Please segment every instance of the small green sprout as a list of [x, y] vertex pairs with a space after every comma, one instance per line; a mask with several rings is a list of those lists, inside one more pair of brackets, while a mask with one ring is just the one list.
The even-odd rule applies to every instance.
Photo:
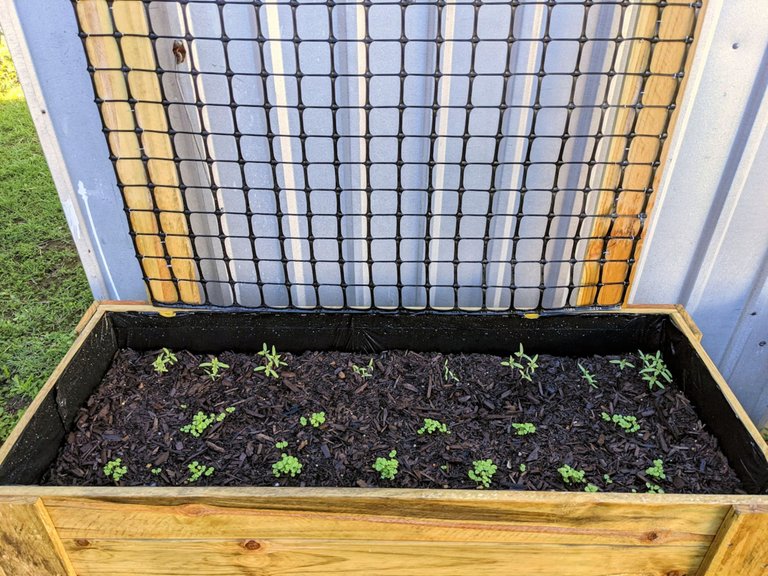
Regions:
[[653, 483], [647, 482], [646, 483], [647, 492], [651, 494], [663, 494], [666, 492], [658, 485]]
[[200, 437], [205, 431], [205, 430], [215, 422], [222, 422], [227, 416], [235, 411], [235, 407], [227, 407], [225, 411], [218, 414], [211, 413], [207, 414], [201, 411], [198, 412], [194, 415], [191, 423], [181, 427], [180, 431], [191, 435], [194, 437]]
[[280, 460], [276, 462], [272, 465], [272, 469], [274, 476], [279, 478], [281, 475], [294, 477], [299, 474], [300, 474], [303, 466], [297, 458], [282, 452]]
[[468, 477], [477, 483], [477, 488], [489, 488], [493, 477], [497, 470], [497, 466], [493, 463], [492, 459], [485, 459], [483, 460], [473, 461], [473, 469], [468, 471]]
[[440, 469], [445, 472], [449, 471], [448, 470], [448, 465], [446, 464], [444, 464], [440, 466]]
[[122, 465], [122, 458], [117, 458], [110, 461], [103, 467], [103, 471], [105, 475], [109, 478], [111, 478], [114, 482], [118, 482], [127, 472], [127, 466]]
[[515, 430], [518, 436], [523, 436], [535, 433], [537, 429], [535, 425], [531, 423], [528, 422], [524, 423], [512, 423], [511, 425]]
[[425, 417], [423, 425], [418, 431], [417, 429], [417, 434], [422, 435], [425, 433], [432, 434], [438, 432], [446, 434], [451, 434], [447, 427], [447, 425], [437, 420], [426, 418]]
[[649, 389], [653, 389], [654, 385], [664, 390], [665, 386], [661, 380], [662, 378], [668, 383], [672, 383], [672, 377], [671, 373], [664, 362], [661, 356], [661, 352], [657, 351], [655, 355], [651, 354], [646, 354], [639, 350], [639, 355], [643, 363], [643, 367], [640, 371], [643, 380], [649, 383]]
[[213, 466], [201, 465], [198, 461], [194, 461], [188, 464], [188, 468], [190, 475], [186, 482], [193, 483], [199, 480], [202, 476], [208, 477], [212, 476], [215, 470]]
[[282, 450], [288, 446], [288, 442], [286, 441], [280, 441], [275, 444], [275, 448], [280, 449]]
[[155, 467], [150, 470], [150, 473], [153, 475], [158, 475], [162, 472], [162, 468], [160, 467]]
[[154, 370], [158, 373], [164, 373], [168, 372], [168, 367], [173, 365], [177, 362], [177, 358], [173, 352], [167, 348], [163, 348], [161, 352], [158, 355], [153, 363]]
[[182, 403], [181, 405], [180, 403], [180, 408], [183, 410], [187, 409], [187, 407], [188, 407], [186, 403]]
[[599, 491], [599, 487], [591, 483], [589, 483], [585, 486], [584, 490], [585, 492], [594, 493]]
[[452, 381], [459, 382], [459, 378], [455, 374], [453, 371], [451, 371], [448, 365], [448, 360], [446, 359], [444, 363], [443, 370], [443, 376], [445, 381], [448, 382]]
[[523, 473], [527, 471], [527, 467], [525, 463], [521, 463], [519, 466], [519, 470], [522, 474]]
[[300, 424], [305, 427], [308, 424], [315, 428], [319, 428], [323, 424], [326, 422], [326, 417], [325, 412], [317, 412], [310, 415], [309, 419], [303, 416], [300, 417]]
[[564, 483], [568, 484], [575, 483], [586, 483], [584, 470], [579, 470], [575, 469], [568, 465], [565, 465], [557, 469], [563, 479]]
[[255, 372], [263, 372], [268, 377], [278, 379], [279, 375], [277, 371], [280, 367], [287, 366], [287, 363], [281, 359], [281, 355], [277, 353], [276, 349], [274, 345], [270, 349], [266, 343], [263, 343], [262, 349], [257, 355], [264, 357], [265, 364], [254, 369]]
[[625, 368], [630, 367], [634, 368], [635, 366], [629, 360], [623, 358], [619, 359], [610, 360], [611, 365], [612, 364], [618, 365], [617, 366], [622, 372]]
[[602, 419], [608, 422], [612, 422], [617, 425], [625, 431], [629, 433], [639, 432], [640, 427], [635, 416], [628, 416], [617, 414], [610, 415], [603, 411], [601, 414]]
[[538, 353], [532, 357], [526, 354], [525, 353], [522, 343], [520, 343], [518, 351], [512, 355], [509, 356], [508, 360], [500, 362], [502, 366], [506, 366], [512, 369], [517, 369], [521, 379], [522, 379], [532, 382], [532, 377], [535, 371], [538, 367], [537, 361], [538, 359]]
[[368, 378], [372, 377], [373, 373], [374, 365], [373, 358], [371, 358], [366, 366], [359, 366], [355, 364], [352, 364], [352, 368], [354, 373], [358, 375], [362, 378]]
[[646, 473], [650, 476], [658, 480], [665, 480], [666, 476], [664, 471], [663, 460], [661, 459], [655, 459], [652, 466], [646, 469]]
[[614, 482], [609, 474], [604, 474], [603, 477], [604, 482], [607, 484], [611, 484]]
[[598, 388], [596, 377], [592, 374], [579, 362], [577, 364], [582, 374], [582, 378], [588, 382], [593, 388]]
[[398, 471], [399, 462], [396, 457], [397, 455], [396, 449], [389, 452], [389, 458], [378, 457], [372, 466], [380, 475], [381, 479], [388, 480], [393, 480]]
[[229, 365], [222, 362], [215, 356], [211, 356], [209, 362], [200, 363], [199, 367], [203, 368], [206, 373], [211, 379], [211, 380], [215, 380], [221, 377], [220, 370], [229, 368]]

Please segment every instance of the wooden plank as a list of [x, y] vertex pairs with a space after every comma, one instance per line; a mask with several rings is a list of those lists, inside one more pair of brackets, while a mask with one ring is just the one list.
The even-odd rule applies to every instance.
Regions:
[[[122, 184], [125, 201], [131, 212], [129, 217], [131, 228], [136, 234], [136, 245], [152, 296], [158, 302], [198, 304], [202, 301], [187, 223], [182, 211], [184, 207], [178, 172], [173, 161], [168, 159], [171, 148], [170, 138], [166, 133], [169, 128], [162, 105], [162, 90], [156, 73], [133, 69], [156, 70], [156, 63], [143, 3], [139, 0], [124, 0], [114, 3], [111, 10], [107, 0], [78, 0], [77, 13], [82, 29], [87, 34], [108, 36], [87, 36], [85, 44], [89, 63], [95, 67], [94, 82], [97, 96], [108, 101], [101, 104], [100, 108], [105, 125], [111, 132], [108, 139], [111, 152], [116, 158], [116, 171]], [[116, 32], [139, 36], [123, 36], [119, 41], [111, 35]], [[136, 134], [137, 128], [162, 132]], [[120, 69], [124, 64], [130, 69], [125, 75]], [[139, 101], [134, 105], [129, 104], [129, 97]], [[145, 162], [141, 160], [143, 154], [150, 159]], [[158, 216], [152, 211], [156, 208], [161, 212]]]
[[697, 573], [698, 576], [765, 576], [768, 572], [768, 506], [734, 506], [729, 512]]
[[650, 503], [551, 502], [504, 498], [505, 493], [497, 493], [494, 500], [464, 500], [459, 494], [443, 495], [440, 500], [425, 500], [414, 495], [394, 499], [365, 497], [339, 498], [317, 494], [310, 490], [303, 497], [287, 498], [278, 493], [272, 498], [238, 498], [185, 501], [181, 499], [129, 503], [110, 501], [52, 498], [43, 499], [55, 525], [63, 538], [154, 539], [180, 538], [195, 539], [252, 537], [253, 533], [270, 538], [308, 538], [331, 533], [335, 538], [388, 540], [392, 541], [521, 542], [653, 546], [662, 544], [697, 545], [711, 541], [728, 508], [720, 505], [661, 505]]
[[17, 500], [0, 499], [0, 567], [6, 574], [16, 576], [72, 576], [76, 574], [65, 553], [64, 548], [54, 529], [39, 499], [30, 498]]
[[102, 575], [133, 576], [139, 566], [145, 576], [187, 576], [191, 573], [222, 576], [245, 575], [347, 575], [375, 574], [423, 576], [427, 574], [455, 576], [461, 574], [548, 576], [563, 574], [570, 576], [622, 575], [665, 576], [690, 573], [700, 562], [705, 550], [701, 547], [660, 546], [651, 548], [547, 545], [505, 545], [481, 543], [405, 542], [282, 539], [276, 540], [254, 538], [245, 540], [93, 540], [65, 541], [65, 545], [80, 576]]
[[[687, 6], [668, 6], [660, 10], [656, 6], [641, 6], [633, 36], [644, 38], [653, 38], [657, 27], [660, 41], [652, 47], [649, 40], [636, 40], [628, 57], [627, 72], [644, 72], [647, 68], [651, 73], [644, 84], [639, 76], [626, 77], [618, 104], [624, 107], [616, 115], [611, 134], [638, 134], [630, 142], [626, 154], [622, 140], [609, 149], [606, 161], [616, 163], [626, 160], [629, 164], [625, 167], [616, 164], [608, 166], [604, 172], [600, 188], [608, 190], [601, 193], [594, 211], [595, 218], [584, 258], [588, 262], [584, 265], [578, 299], [578, 305], [615, 305], [621, 303], [625, 291], [623, 284], [628, 279], [629, 269], [628, 260], [633, 254], [634, 238], [641, 230], [641, 212], [650, 213], [652, 197], [645, 208], [646, 189], [651, 185], [652, 177], [657, 184], [661, 169], [653, 170], [651, 165], [659, 156], [660, 136], [664, 130], [669, 112], [667, 108], [682, 92], [683, 85], [678, 92], [677, 80], [663, 75], [676, 74], [684, 64], [686, 71], [690, 66], [692, 50], [688, 50], [688, 58], [685, 62], [687, 44], [680, 42], [667, 42], [663, 41], [685, 38], [693, 33], [694, 10]], [[636, 119], [630, 116], [628, 107], [636, 104], [641, 87], [640, 101], [644, 107], [638, 111]], [[615, 209], [616, 216], [612, 221], [608, 216]], [[612, 189], [622, 188], [618, 196]]]

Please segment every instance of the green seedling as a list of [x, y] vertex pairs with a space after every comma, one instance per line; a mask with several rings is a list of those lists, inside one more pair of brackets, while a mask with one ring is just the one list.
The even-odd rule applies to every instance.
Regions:
[[194, 461], [188, 464], [188, 468], [190, 475], [186, 482], [193, 483], [198, 481], [202, 476], [208, 477], [212, 476], [215, 470], [213, 466], [201, 465], [198, 461]]
[[473, 468], [468, 471], [468, 477], [472, 480], [477, 483], [477, 488], [489, 488], [492, 482], [492, 478], [497, 470], [497, 466], [493, 463], [492, 459], [481, 460], [473, 461]]
[[275, 477], [286, 476], [294, 477], [301, 473], [303, 466], [297, 458], [286, 453], [282, 453], [280, 459], [272, 465], [272, 470]]
[[597, 383], [596, 377], [587, 370], [581, 363], [577, 363], [578, 367], [582, 374], [582, 378], [588, 382], [593, 388], [598, 388]]
[[666, 388], [662, 379], [668, 383], [672, 383], [672, 376], [661, 356], [661, 352], [657, 350], [656, 354], [646, 354], [641, 351], [637, 351], [643, 363], [643, 367], [640, 371], [643, 380], [649, 383], [649, 389], [653, 389], [654, 385], [662, 389]]
[[375, 471], [379, 472], [381, 479], [388, 480], [394, 479], [398, 471], [399, 462], [396, 457], [397, 453], [396, 449], [389, 452], [388, 458], [378, 457], [372, 466]]
[[639, 432], [640, 427], [635, 416], [628, 416], [617, 414], [610, 415], [603, 411], [601, 414], [602, 419], [608, 422], [612, 422], [627, 432], [630, 433]]
[[425, 433], [432, 434], [436, 432], [447, 434], [450, 434], [446, 424], [439, 422], [441, 421], [425, 418], [423, 425], [417, 432], [419, 435], [423, 435]]
[[216, 357], [212, 355], [209, 362], [200, 363], [199, 367], [203, 368], [207, 375], [214, 381], [222, 376], [220, 373], [223, 369], [228, 369], [230, 366], [222, 362]]
[[611, 476], [608, 474], [604, 474], [603, 477], [604, 482], [607, 484], [612, 484], [613, 482]]
[[282, 450], [288, 446], [288, 442], [286, 441], [280, 441], [275, 444], [275, 448]]
[[160, 467], [155, 467], [150, 470], [150, 473], [155, 476], [160, 474], [162, 472], [162, 468]]
[[584, 470], [579, 470], [575, 469], [568, 465], [565, 465], [557, 469], [563, 479], [564, 483], [568, 484], [577, 483], [586, 483]]
[[448, 470], [448, 465], [446, 464], [444, 464], [440, 466], [440, 469], [445, 472], [449, 471]]
[[531, 423], [528, 422], [524, 423], [512, 423], [511, 425], [515, 430], [518, 436], [523, 436], [535, 433], [537, 429], [535, 425]]
[[194, 415], [191, 423], [181, 427], [180, 431], [191, 435], [194, 437], [200, 437], [210, 425], [216, 422], [222, 422], [227, 416], [235, 411], [235, 407], [227, 407], [225, 411], [218, 414], [210, 413], [207, 414], [201, 411]]
[[283, 361], [280, 354], [278, 354], [274, 345], [270, 349], [266, 343], [263, 343], [262, 350], [258, 352], [258, 355], [262, 357], [265, 364], [254, 369], [255, 372], [264, 372], [265, 376], [276, 379], [280, 378], [277, 370], [284, 366], [287, 366], [287, 362]]
[[110, 461], [103, 467], [103, 471], [106, 477], [110, 478], [115, 482], [119, 482], [122, 477], [127, 473], [127, 466], [122, 465], [122, 461], [121, 458], [117, 458]]
[[651, 494], [663, 494], [666, 492], [658, 485], [653, 483], [647, 482], [646, 483], [647, 492]]
[[459, 383], [459, 379], [453, 371], [451, 371], [448, 365], [448, 360], [446, 359], [444, 363], [443, 370], [443, 377], [446, 382], [454, 381]]
[[369, 378], [373, 376], [374, 365], [373, 358], [371, 358], [366, 366], [359, 366], [353, 363], [352, 366], [353, 372], [362, 378]]
[[650, 476], [658, 480], [665, 480], [666, 478], [662, 459], [655, 459], [652, 466], [646, 469], [646, 473]]
[[526, 464], [522, 463], [519, 466], [519, 470], [522, 474], [523, 473], [527, 471], [527, 467]]
[[177, 358], [173, 352], [167, 348], [163, 348], [156, 358], [153, 363], [154, 370], [158, 373], [164, 373], [168, 372], [168, 367], [173, 365], [177, 362]]
[[625, 368], [630, 367], [634, 368], [635, 366], [629, 360], [622, 358], [623, 359], [618, 359], [610, 360], [610, 363], [613, 364], [617, 365], [622, 372]]
[[326, 422], [326, 417], [325, 412], [317, 412], [311, 414], [309, 418], [302, 416], [300, 418], [300, 424], [303, 426], [307, 426], [309, 423], [313, 428], [318, 428]]
[[518, 371], [520, 378], [532, 382], [532, 377], [535, 371], [538, 367], [537, 361], [538, 359], [538, 353], [532, 357], [526, 354], [525, 353], [522, 343], [521, 343], [517, 352], [509, 356], [508, 360], [500, 362], [502, 365]]
[[584, 491], [587, 492], [594, 493], [599, 491], [599, 487], [591, 483], [589, 483], [585, 486]]

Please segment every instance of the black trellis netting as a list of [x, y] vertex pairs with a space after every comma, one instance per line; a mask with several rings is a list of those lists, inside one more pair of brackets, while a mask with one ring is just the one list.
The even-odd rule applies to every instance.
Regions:
[[[168, 138], [168, 156], [156, 157], [145, 144], [135, 156], [122, 155], [109, 140], [128, 217], [144, 212], [155, 216], [158, 230], [132, 230], [139, 261], [160, 260], [168, 276], [152, 276], [144, 265], [145, 281], [192, 285], [201, 296], [185, 303], [248, 308], [514, 310], [566, 309], [584, 304], [580, 289], [594, 287], [593, 306], [600, 290], [614, 284], [623, 300], [680, 84], [701, 2], [646, 2], [638, 0], [381, 1], [269, 2], [239, 0], [89, 0], [107, 6], [110, 20], [103, 30], [94, 30], [78, 11], [82, 39], [115, 38], [120, 66], [110, 66], [89, 56], [89, 66], [103, 119], [111, 103], [128, 103], [136, 125], [129, 130], [103, 121], [107, 139], [128, 131], [143, 143], [154, 136]], [[595, 281], [585, 279], [585, 263], [611, 264], [604, 234], [594, 228], [599, 219], [608, 219], [610, 239], [631, 241], [624, 279], [609, 281], [601, 273]], [[141, 161], [152, 206], [138, 207], [125, 196], [133, 184], [120, 181], [120, 161]], [[678, 66], [671, 72], [654, 70], [653, 53], [668, 42], [685, 46]], [[660, 22], [670, 9], [690, 13], [690, 28], [674, 38], [660, 33]], [[670, 102], [649, 105], [643, 95], [652, 78], [666, 78], [675, 85]], [[100, 73], [123, 75], [127, 96], [105, 99], [99, 92]], [[658, 20], [652, 35], [627, 34], [642, 10], [654, 10]], [[620, 193], [642, 193], [642, 208], [630, 216], [616, 213]], [[151, 42], [153, 60], [142, 63], [125, 57], [134, 38]], [[144, 105], [161, 106], [166, 126], [142, 125], [139, 110]], [[646, 134], [638, 121], [642, 109], [662, 109], [662, 125]], [[157, 94], [139, 92], [133, 73], [155, 74], [159, 87]], [[630, 154], [633, 141], [655, 141], [654, 157], [639, 161]], [[152, 165], [156, 160], [172, 161], [177, 178], [158, 181]], [[181, 198], [178, 206], [170, 208], [155, 198], [158, 188], [172, 188]], [[164, 253], [149, 255], [141, 249], [141, 236], [159, 236]], [[129, 1], [136, 20], [129, 27], [114, 15], [118, 3]], [[627, 59], [640, 42], [648, 45], [641, 68], [628, 68]], [[598, 197], [613, 193], [612, 207], [608, 213], [595, 213]], [[190, 238], [186, 255], [170, 245], [174, 237]], [[189, 261], [193, 276], [180, 277], [173, 263]], [[629, 78], [639, 86], [629, 102], [621, 91]], [[184, 230], [163, 225], [168, 214], [183, 218]], [[590, 242], [601, 242], [603, 252], [595, 261], [587, 255]], [[606, 170], [618, 170], [618, 184], [605, 184]], [[642, 170], [644, 183], [626, 177], [631, 170]], [[618, 127], [615, 119], [621, 110], [628, 122]], [[634, 220], [633, 226], [615, 226], [621, 218]]]

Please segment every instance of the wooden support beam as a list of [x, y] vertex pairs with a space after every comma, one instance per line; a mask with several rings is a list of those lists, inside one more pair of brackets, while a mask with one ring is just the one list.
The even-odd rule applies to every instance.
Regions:
[[[649, 214], [653, 204], [653, 196], [646, 202], [647, 189], [658, 184], [661, 167], [654, 169], [653, 164], [660, 156], [661, 136], [673, 123], [667, 122], [670, 112], [667, 107], [678, 99], [683, 87], [678, 87], [678, 79], [670, 76], [690, 67], [692, 50], [682, 40], [693, 34], [695, 11], [689, 6], [667, 6], [662, 8], [650, 4], [635, 6], [638, 11], [631, 42], [624, 72], [636, 74], [650, 71], [650, 77], [626, 75], [616, 105], [620, 106], [612, 125], [605, 133], [626, 134], [629, 143], [623, 138], [614, 138], [604, 161], [608, 163], [602, 175], [600, 196], [593, 212], [594, 222], [584, 258], [585, 262], [577, 304], [581, 306], [596, 305], [614, 305], [622, 303], [625, 291], [624, 284], [630, 274], [628, 261], [640, 253], [634, 250], [634, 238], [641, 232], [641, 214]], [[644, 107], [633, 114], [634, 107], [639, 101]], [[659, 42], [653, 44], [650, 39], [658, 33]]]
[[[94, 83], [97, 96], [105, 101], [99, 105], [103, 121], [109, 132], [108, 145], [116, 159], [116, 170], [130, 214], [129, 223], [136, 235], [136, 245], [153, 300], [163, 303], [199, 304], [202, 300], [187, 223], [182, 211], [184, 207], [179, 175], [174, 162], [168, 124], [163, 106], [161, 85], [155, 70], [157, 66], [143, 2], [136, 0], [122, 0], [110, 6], [106, 0], [78, 0], [77, 13], [81, 28], [88, 36], [85, 43], [89, 63], [95, 68]], [[127, 34], [118, 40], [112, 35], [116, 32]], [[154, 132], [137, 132], [137, 128]], [[124, 73], [121, 69], [124, 65], [129, 70]], [[131, 104], [130, 97], [138, 101]]]
[[696, 576], [763, 576], [768, 573], [768, 506], [735, 505], [726, 516], [698, 571]]
[[68, 556], [44, 506], [39, 498], [2, 498], [0, 502], [0, 573], [9, 576], [75, 576], [76, 572], [69, 561]]

